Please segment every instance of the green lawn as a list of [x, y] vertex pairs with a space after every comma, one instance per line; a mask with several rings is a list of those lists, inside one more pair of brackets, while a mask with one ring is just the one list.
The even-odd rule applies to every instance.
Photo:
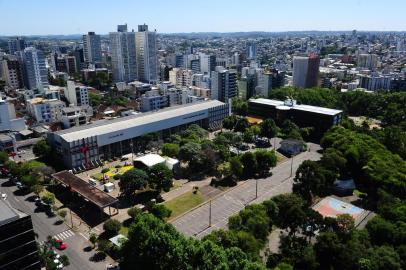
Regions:
[[128, 227], [122, 226], [119, 232], [119, 233], [123, 235], [128, 236], [128, 232], [129, 228]]
[[278, 152], [276, 150], [275, 153], [277, 158], [277, 162], [280, 162], [286, 159], [287, 158]]
[[203, 195], [199, 192], [195, 193], [194, 195], [192, 191], [189, 192], [181, 195], [169, 201], [164, 203], [165, 206], [169, 208], [172, 212], [170, 219], [174, 218], [204, 202], [204, 200]]

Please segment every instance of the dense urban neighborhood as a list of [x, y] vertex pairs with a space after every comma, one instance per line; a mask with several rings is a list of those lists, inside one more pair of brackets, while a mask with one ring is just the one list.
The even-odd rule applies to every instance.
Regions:
[[97, 33], [91, 29], [80, 35], [3, 35], [0, 31], [0, 269], [14, 270], [57, 269], [126, 269], [334, 270], [406, 270], [406, 32], [384, 31], [329, 31], [202, 33], [159, 33], [159, 26], [119, 24], [112, 22], [109, 34]]

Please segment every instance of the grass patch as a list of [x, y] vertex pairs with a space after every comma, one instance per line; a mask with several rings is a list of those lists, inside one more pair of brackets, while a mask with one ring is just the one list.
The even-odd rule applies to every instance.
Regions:
[[353, 195], [359, 197], [364, 195], [368, 195], [367, 194], [360, 191], [356, 189], [356, 190], [353, 191]]
[[119, 232], [119, 234], [121, 234], [127, 236], [128, 236], [128, 232], [129, 228], [125, 226], [122, 226]]
[[204, 202], [204, 200], [203, 195], [199, 191], [195, 194], [191, 191], [190, 191], [175, 198], [169, 201], [164, 203], [165, 206], [169, 208], [172, 212], [170, 219], [174, 218], [182, 214], [191, 209]]
[[277, 158], [277, 162], [281, 162], [286, 159], [286, 157], [278, 152], [276, 150], [275, 153]]

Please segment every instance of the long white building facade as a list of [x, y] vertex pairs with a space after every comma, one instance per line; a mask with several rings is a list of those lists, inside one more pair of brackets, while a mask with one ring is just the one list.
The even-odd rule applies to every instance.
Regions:
[[139, 137], [152, 132], [160, 132], [162, 137], [168, 136], [181, 130], [192, 124], [197, 124], [205, 128], [214, 130], [221, 128], [222, 122], [226, 116], [230, 115], [230, 105], [216, 100], [211, 100], [179, 106], [171, 107], [154, 112], [146, 113], [110, 120], [104, 120], [96, 122], [92, 124], [48, 134], [48, 141], [54, 148], [59, 155], [65, 166], [70, 169], [83, 169], [91, 167], [103, 160], [121, 156], [132, 152], [139, 141]]

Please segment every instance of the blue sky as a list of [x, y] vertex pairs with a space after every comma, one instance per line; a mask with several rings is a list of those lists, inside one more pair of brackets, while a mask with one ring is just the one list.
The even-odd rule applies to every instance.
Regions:
[[0, 35], [57, 34], [74, 34], [92, 31], [99, 33], [107, 33], [115, 30], [117, 24], [127, 23], [130, 29], [145, 22], [160, 33], [193, 32], [276, 31], [307, 30], [359, 30], [402, 31], [406, 30], [406, 0], [272, 0], [171, 0], [56, 0], [0, 0]]

